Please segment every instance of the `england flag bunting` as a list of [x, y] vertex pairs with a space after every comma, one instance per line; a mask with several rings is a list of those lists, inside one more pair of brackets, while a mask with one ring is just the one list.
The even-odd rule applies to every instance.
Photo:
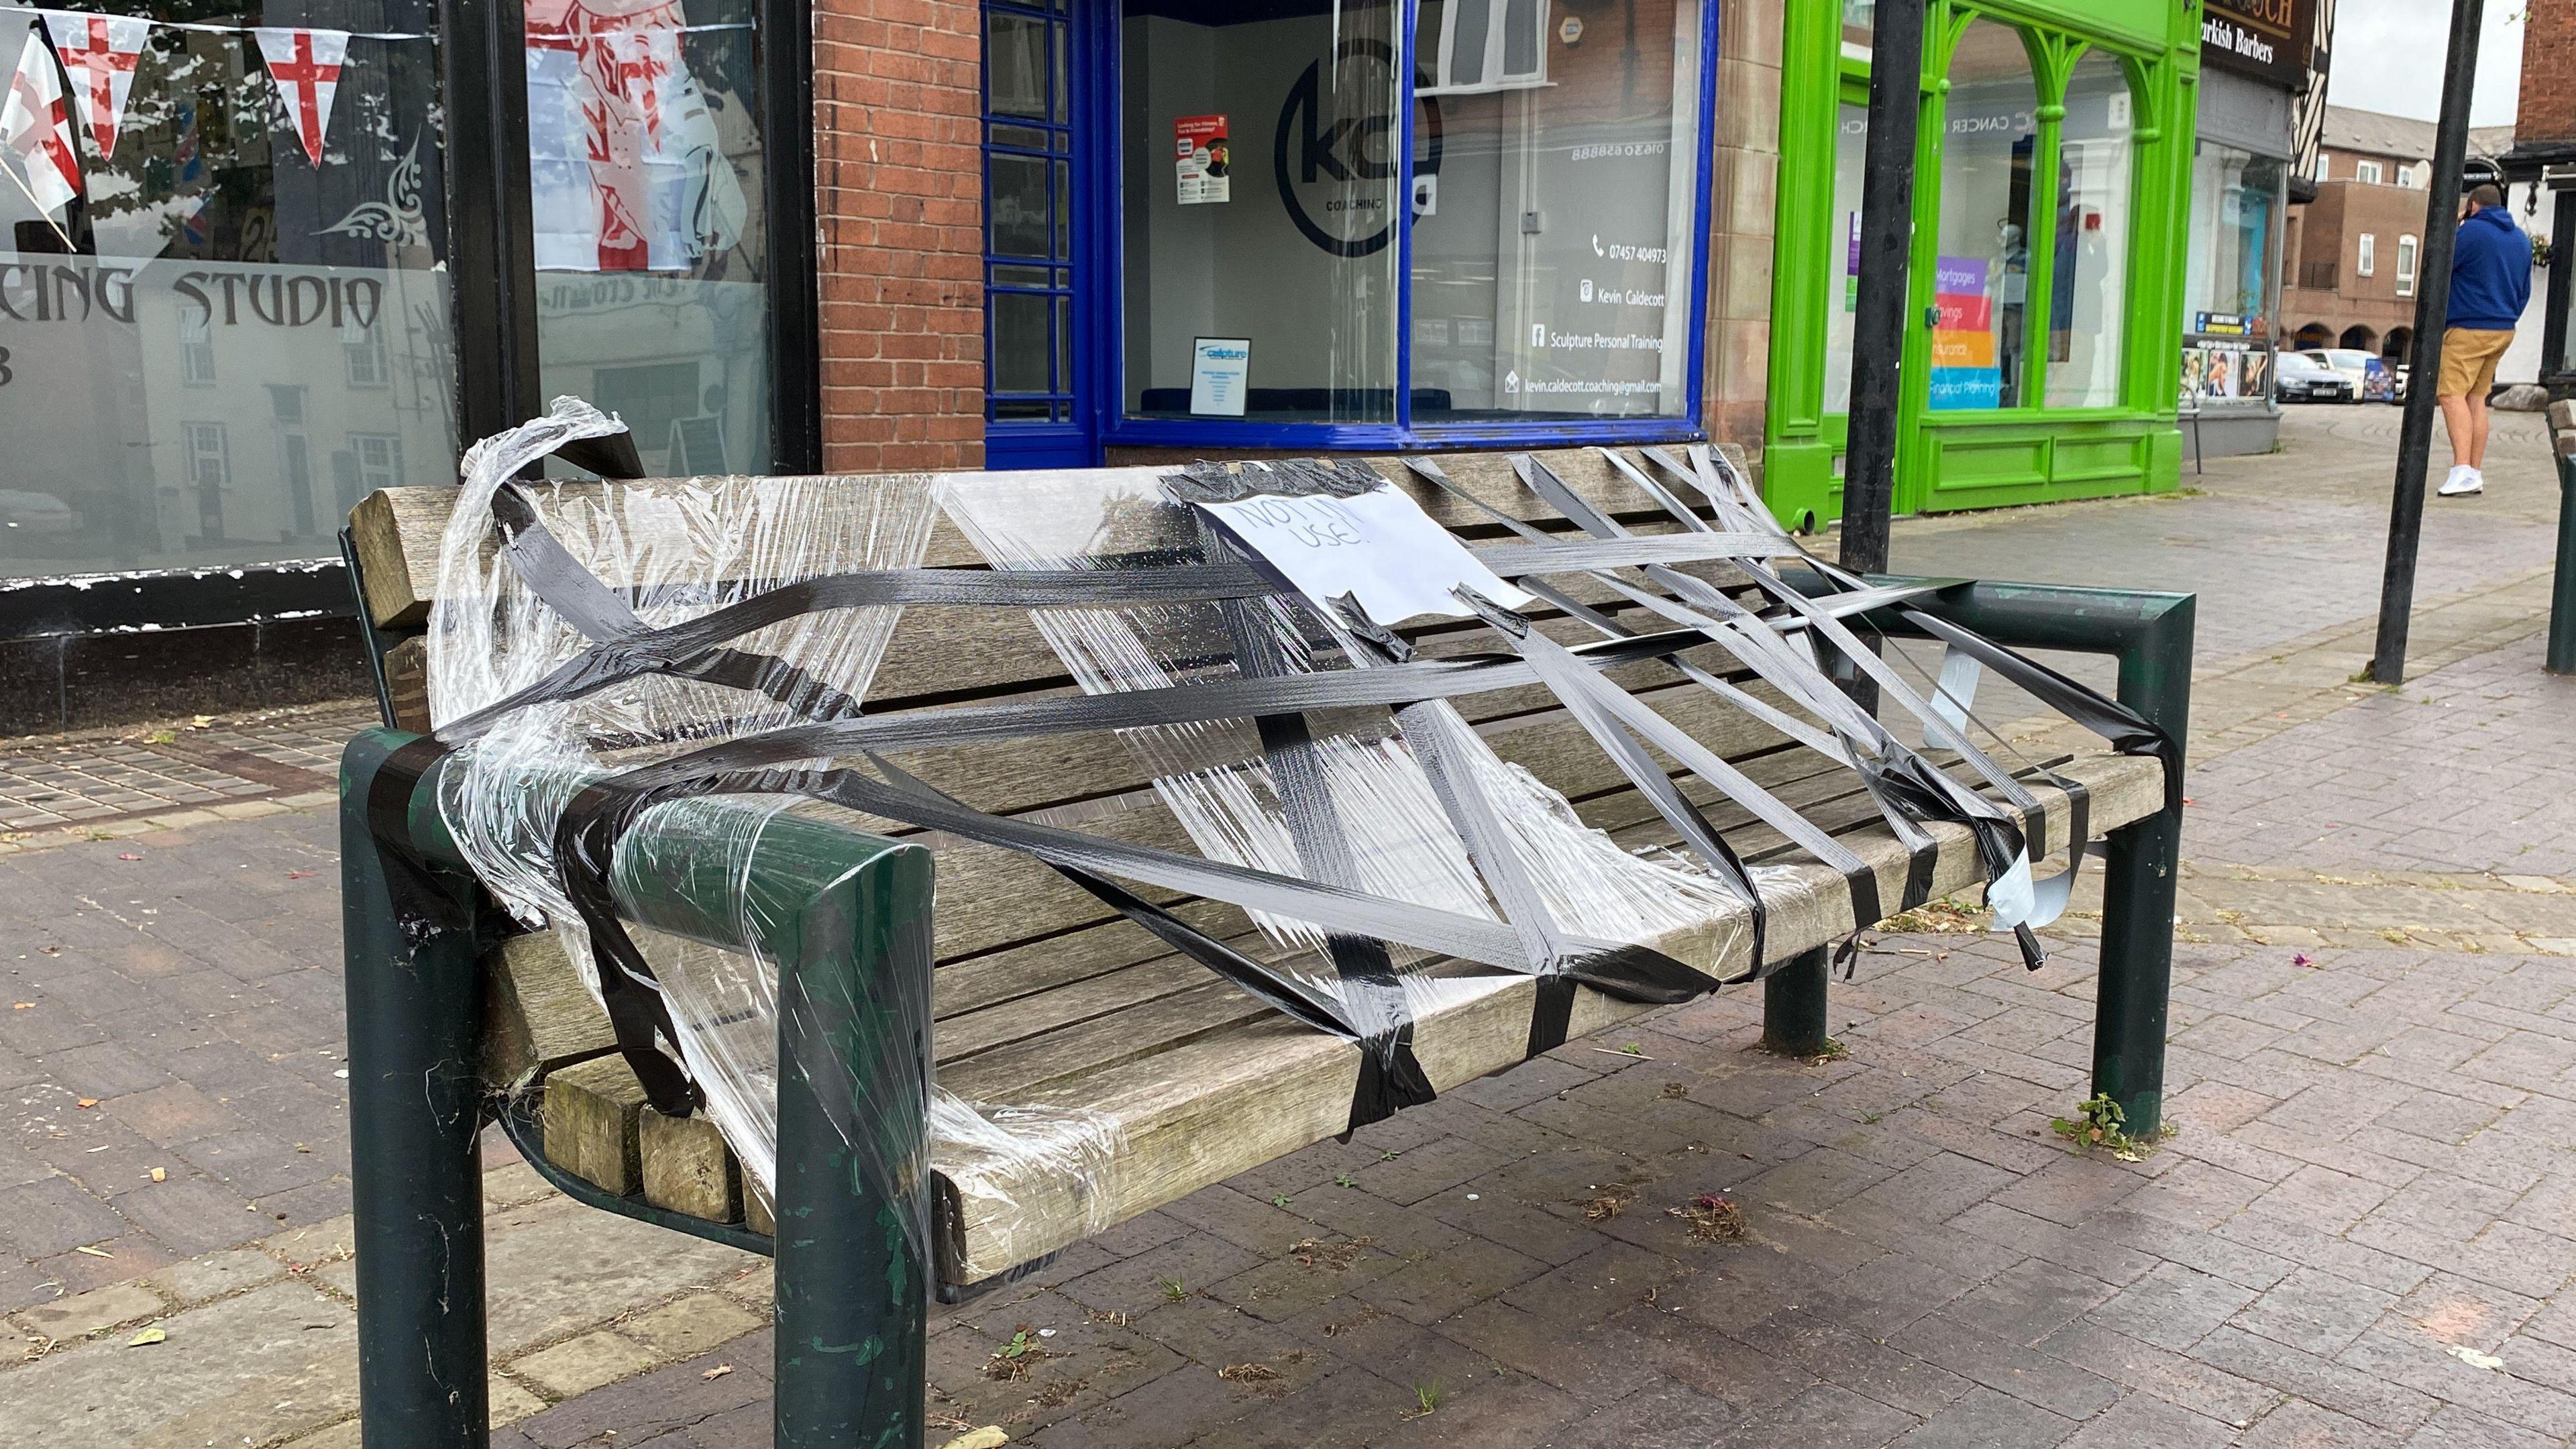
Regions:
[[256, 27], [252, 31], [271, 74], [294, 115], [299, 136], [310, 163], [320, 166], [329, 117], [350, 34], [341, 30]]
[[133, 76], [148, 37], [149, 20], [46, 10], [42, 15], [75, 93], [81, 102], [80, 113], [101, 157], [113, 155]]
[[53, 217], [82, 190], [69, 116], [52, 57], [47, 51], [40, 32], [31, 28], [0, 112], [0, 142], [14, 159], [21, 183], [40, 210]]

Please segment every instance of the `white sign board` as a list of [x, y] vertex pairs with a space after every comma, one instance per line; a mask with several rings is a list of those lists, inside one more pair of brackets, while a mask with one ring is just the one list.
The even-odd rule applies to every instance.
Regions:
[[1245, 416], [1250, 339], [1199, 337], [1195, 341], [1190, 410], [1193, 415]]
[[1403, 492], [1383, 486], [1352, 497], [1256, 495], [1236, 502], [1202, 505], [1248, 547], [1281, 571], [1306, 597], [1321, 604], [1350, 593], [1375, 622], [1390, 626], [1426, 615], [1466, 617], [1473, 613], [1450, 592], [1461, 584], [1506, 607], [1520, 610], [1534, 601], [1531, 596], [1502, 581]]

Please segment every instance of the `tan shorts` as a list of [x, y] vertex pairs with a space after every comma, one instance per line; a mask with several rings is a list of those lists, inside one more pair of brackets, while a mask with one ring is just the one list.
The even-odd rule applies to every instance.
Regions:
[[2452, 328], [2444, 332], [2436, 397], [2484, 397], [2492, 390], [2499, 361], [2516, 334], [2508, 330]]

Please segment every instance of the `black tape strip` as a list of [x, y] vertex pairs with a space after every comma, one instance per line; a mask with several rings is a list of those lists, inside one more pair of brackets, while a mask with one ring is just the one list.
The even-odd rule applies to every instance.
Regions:
[[365, 806], [369, 829], [383, 863], [397, 924], [408, 940], [465, 927], [467, 914], [460, 902], [440, 883], [417, 847], [410, 826], [410, 805], [426, 773], [449, 750], [434, 738], [422, 736], [394, 749], [378, 767]]
[[554, 845], [558, 875], [587, 930], [601, 994], [617, 1043], [656, 1111], [672, 1117], [688, 1117], [704, 1104], [700, 1090], [660, 1044], [667, 1040], [675, 1049], [680, 1036], [652, 971], [617, 914], [610, 878], [616, 844], [653, 800], [645, 794], [618, 789], [612, 780], [585, 788], [558, 819]]
[[[1382, 1119], [1401, 1109], [1433, 1101], [1432, 1085], [1412, 1050], [1413, 1012], [1384, 941], [1340, 932], [1327, 932], [1326, 952], [1344, 988], [1346, 1015], [1360, 1032], [1363, 1063], [1346, 1132]], [[1303, 872], [1317, 881], [1357, 889], [1364, 885], [1321, 758], [1302, 712], [1256, 715], [1255, 722], [1287, 831]], [[1238, 673], [1247, 678], [1285, 677], [1295, 671], [1253, 603], [1234, 599], [1220, 605]], [[1212, 562], [1236, 552], [1235, 541], [1203, 510], [1198, 517], [1203, 544]]]
[[[533, 704], [580, 698], [619, 681], [653, 673], [670, 673], [754, 690], [808, 713], [830, 718], [856, 717], [859, 703], [771, 658], [721, 649], [723, 642], [807, 613], [862, 607], [948, 605], [1037, 608], [1210, 601], [1274, 594], [1280, 585], [1249, 567], [1193, 566], [1122, 571], [1095, 570], [1010, 573], [925, 569], [884, 570], [822, 576], [781, 586], [671, 626], [615, 636], [582, 651], [530, 686], [447, 725], [440, 733], [451, 740], [475, 737], [508, 714]], [[552, 604], [556, 588], [531, 582], [531, 589]], [[804, 691], [791, 699], [780, 690]]]

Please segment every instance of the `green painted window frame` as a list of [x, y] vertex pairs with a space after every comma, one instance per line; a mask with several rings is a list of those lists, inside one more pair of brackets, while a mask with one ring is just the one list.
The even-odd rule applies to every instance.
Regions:
[[[1928, 411], [1929, 336], [1920, 326], [1907, 327], [1900, 445], [1911, 455], [1932, 435], [1976, 429], [2134, 431], [2173, 427], [2172, 356], [2180, 345], [2176, 314], [2181, 286], [2175, 263], [2188, 238], [2180, 198], [2189, 185], [2198, 63], [2197, 8], [2158, 0], [1930, 0], [1916, 176], [1915, 249], [1909, 281], [1909, 315], [1919, 318], [1928, 305], [1937, 234], [1947, 71], [1969, 21], [1981, 16], [2016, 29], [2030, 53], [2041, 128], [2033, 159], [2032, 216], [2046, 219], [2045, 237], [2032, 237], [2034, 304], [2026, 316], [2033, 370], [2027, 406], [1935, 413]], [[1839, 0], [1786, 0], [1766, 457], [1776, 459], [1784, 487], [1774, 503], [1792, 523], [1811, 512], [1819, 521], [1839, 514], [1838, 460], [1847, 438], [1847, 415], [1822, 411], [1825, 314], [1839, 272], [1831, 260], [1833, 126], [1845, 97], [1865, 98], [1870, 66], [1842, 54]], [[2047, 338], [2053, 317], [2059, 158], [2066, 86], [2077, 60], [2095, 50], [2119, 59], [2133, 99], [2119, 400], [2106, 406], [2052, 407], [2046, 403]], [[1923, 509], [1938, 486], [1918, 466], [1901, 468], [1899, 510]]]

